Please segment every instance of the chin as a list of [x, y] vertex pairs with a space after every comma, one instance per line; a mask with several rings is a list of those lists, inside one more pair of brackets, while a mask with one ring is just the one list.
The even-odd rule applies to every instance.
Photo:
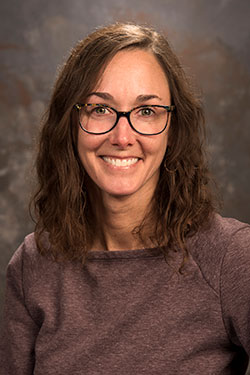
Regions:
[[130, 187], [123, 187], [119, 186], [121, 187], [112, 188], [110, 187], [106, 189], [102, 189], [104, 193], [105, 193], [112, 196], [117, 197], [121, 197], [130, 196], [136, 193], [138, 189]]
[[114, 190], [111, 190], [109, 191], [104, 192], [109, 195], [117, 198], [122, 197], [120, 198], [125, 197], [131, 196], [135, 193], [127, 190], [118, 191]]

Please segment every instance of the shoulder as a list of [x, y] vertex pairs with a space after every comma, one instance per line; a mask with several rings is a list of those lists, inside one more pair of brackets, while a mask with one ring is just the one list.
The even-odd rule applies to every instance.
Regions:
[[44, 256], [39, 253], [36, 242], [34, 232], [25, 237], [21, 244], [14, 253], [8, 265], [7, 270], [7, 282], [15, 281], [21, 283], [24, 285], [29, 285], [33, 284], [43, 276], [43, 277], [54, 268], [58, 268], [58, 264], [55, 262]]
[[[250, 264], [250, 225], [231, 218], [224, 218], [217, 214], [215, 214], [212, 218], [207, 226], [197, 232], [188, 242], [188, 247], [190, 254], [201, 270], [204, 276], [213, 288], [218, 292], [219, 292], [221, 276], [233, 271], [239, 262], [245, 262]], [[248, 272], [250, 273], [250, 267]]]
[[13, 268], [22, 266], [26, 263], [32, 262], [39, 261], [41, 260], [41, 256], [38, 251], [37, 247], [34, 233], [32, 233], [26, 236], [21, 244], [14, 253], [9, 263], [9, 267]]
[[217, 214], [215, 214], [208, 223], [208, 224], [198, 231], [188, 242], [188, 246], [192, 256], [200, 262], [205, 262], [209, 259], [213, 262], [223, 258], [225, 254], [229, 249], [233, 249], [236, 253], [240, 253], [242, 248], [244, 248], [246, 244], [249, 244], [250, 230], [250, 225], [231, 218], [224, 218]]

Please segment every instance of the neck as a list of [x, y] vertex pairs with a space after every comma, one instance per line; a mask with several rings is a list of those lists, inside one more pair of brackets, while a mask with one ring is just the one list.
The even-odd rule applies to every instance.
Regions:
[[[107, 194], [101, 194], [100, 199], [96, 199], [96, 194], [95, 199], [91, 201], [95, 203], [95, 216], [99, 235], [94, 242], [92, 249], [95, 250], [130, 250], [152, 246], [152, 243], [141, 241], [140, 236], [136, 235], [134, 232], [138, 226], [142, 223], [145, 217], [148, 217], [148, 207], [150, 207], [152, 197], [148, 200], [139, 200], [135, 197], [125, 196], [121, 197], [111, 196]], [[150, 233], [148, 232], [147, 238], [150, 238]]]

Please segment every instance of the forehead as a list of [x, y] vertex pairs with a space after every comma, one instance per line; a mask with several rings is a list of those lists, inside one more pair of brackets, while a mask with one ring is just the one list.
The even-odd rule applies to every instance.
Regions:
[[120, 95], [130, 96], [135, 95], [155, 95], [162, 97], [166, 100], [170, 96], [168, 82], [166, 75], [163, 69], [155, 56], [151, 52], [138, 49], [132, 50], [123, 50], [119, 52], [111, 59], [102, 72], [99, 80], [95, 88], [95, 91], [102, 91], [119, 96]]

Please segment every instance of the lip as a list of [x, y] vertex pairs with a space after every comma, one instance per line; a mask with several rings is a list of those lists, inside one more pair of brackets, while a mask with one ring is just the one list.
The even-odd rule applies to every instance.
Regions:
[[99, 156], [107, 166], [118, 168], [127, 168], [135, 166], [141, 159], [141, 158], [133, 156], [121, 157], [106, 155]]

